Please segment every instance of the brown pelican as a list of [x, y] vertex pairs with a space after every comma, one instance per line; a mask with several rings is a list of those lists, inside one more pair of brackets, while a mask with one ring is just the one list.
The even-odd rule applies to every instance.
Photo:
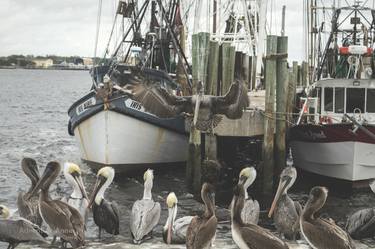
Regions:
[[222, 117], [216, 114], [222, 114], [231, 119], [237, 119], [242, 117], [243, 110], [249, 105], [249, 100], [247, 94], [247, 89], [245, 85], [239, 81], [235, 81], [231, 86], [226, 95], [222, 96], [203, 95], [203, 88], [202, 83], [198, 85], [198, 94], [193, 96], [176, 96], [167, 92], [166, 90], [158, 85], [152, 84], [139, 84], [127, 85], [127, 89], [131, 91], [134, 99], [142, 104], [147, 111], [156, 115], [162, 118], [172, 117], [184, 113], [195, 116], [194, 117], [193, 123], [196, 128], [203, 131], [211, 131], [221, 121]]
[[73, 189], [73, 191], [71, 195], [67, 198], [63, 200], [71, 206], [77, 209], [86, 222], [88, 214], [87, 210], [88, 204], [88, 199], [86, 191], [82, 180], [80, 167], [76, 164], [68, 162], [64, 164], [64, 168], [63, 172], [66, 180]]
[[314, 187], [310, 192], [310, 195], [305, 207], [304, 208], [300, 218], [300, 227], [302, 235], [303, 235], [308, 243], [312, 248], [327, 249], [354, 249], [355, 247], [351, 238], [347, 233], [338, 226], [331, 220], [327, 220], [317, 217], [316, 213], [323, 207], [326, 201], [328, 194], [328, 190], [324, 187]]
[[216, 233], [217, 221], [215, 214], [215, 198], [214, 189], [213, 185], [208, 183], [204, 183], [201, 190], [201, 197], [205, 205], [205, 212], [200, 216], [195, 216], [192, 220], [188, 228], [187, 232], [186, 241], [186, 245], [187, 249], [197, 249], [210, 248]]
[[42, 243], [46, 243], [46, 240], [44, 238], [48, 236], [45, 232], [41, 230], [38, 226], [25, 219], [20, 219], [16, 220], [10, 219], [10, 212], [8, 208], [4, 205], [0, 205], [0, 241], [9, 243], [7, 248], [10, 249], [14, 248], [20, 243], [33, 242]]
[[20, 192], [17, 199], [17, 204], [20, 216], [41, 227], [43, 221], [40, 215], [38, 205], [39, 199], [38, 201], [38, 196], [34, 196], [27, 200], [30, 196], [30, 193], [34, 188], [40, 177], [39, 174], [39, 170], [37, 164], [35, 160], [30, 158], [23, 158], [21, 164], [23, 172], [26, 174], [31, 181], [31, 187], [26, 193]]
[[175, 193], [171, 192], [168, 196], [166, 201], [168, 209], [168, 218], [164, 227], [163, 228], [163, 239], [165, 243], [170, 244], [186, 244], [186, 235], [187, 229], [193, 217], [194, 216], [185, 216], [175, 220], [177, 215], [177, 205], [178, 201]]
[[49, 195], [49, 187], [56, 179], [60, 173], [61, 167], [59, 163], [53, 161], [48, 163], [42, 176], [33, 190], [30, 194], [30, 197], [37, 193], [40, 188], [41, 190], [39, 197], [39, 210], [44, 222], [47, 224], [54, 237], [60, 237], [66, 244], [66, 242], [70, 243], [73, 248], [81, 247], [85, 244], [84, 226], [84, 221], [78, 210], [64, 202], [59, 200], [52, 200]]
[[90, 207], [92, 206], [93, 215], [95, 224], [99, 227], [99, 239], [101, 236], [101, 229], [103, 229], [108, 233], [115, 235], [119, 235], [119, 213], [117, 205], [115, 202], [109, 202], [104, 199], [104, 194], [106, 190], [112, 182], [116, 173], [112, 167], [103, 167], [98, 171], [95, 186], [90, 199], [89, 206]]
[[299, 231], [299, 217], [301, 213], [302, 209], [299, 203], [294, 201], [289, 197], [287, 192], [294, 183], [297, 177], [297, 172], [295, 168], [290, 166], [285, 167], [280, 176], [279, 185], [269, 212], [268, 216], [271, 217], [274, 213], [274, 221], [277, 231], [283, 235], [288, 239], [295, 240], [297, 235]]
[[239, 177], [239, 184], [244, 188], [245, 198], [244, 206], [241, 213], [242, 221], [246, 224], [250, 223], [255, 224], [257, 224], [259, 219], [260, 208], [259, 204], [257, 200], [254, 200], [250, 197], [248, 195], [247, 188], [255, 181], [256, 177], [256, 171], [254, 167], [247, 167], [242, 170], [241, 171]]
[[153, 201], [151, 192], [153, 185], [153, 180], [154, 176], [152, 170], [148, 169], [144, 174], [144, 192], [142, 200], [137, 200], [132, 207], [132, 211], [130, 219], [130, 228], [133, 238], [133, 242], [136, 244], [140, 244], [146, 239], [150, 238], [153, 229], [158, 223], [160, 218], [161, 208], [159, 203]]
[[[351, 236], [352, 238], [356, 239], [369, 238], [373, 238], [375, 235], [375, 210], [372, 206], [372, 208], [368, 208], [359, 210], [357, 211], [348, 218], [346, 225], [346, 229]], [[369, 184], [372, 191], [373, 192], [375, 193], [375, 180], [371, 180]]]
[[244, 186], [240, 183], [235, 187], [231, 210], [231, 217], [232, 223], [231, 225], [232, 237], [237, 246], [241, 249], [254, 249], [259, 248], [286, 249], [288, 248], [287, 244], [267, 230], [255, 224], [245, 224], [242, 219], [242, 210], [244, 206], [245, 200], [245, 193]]

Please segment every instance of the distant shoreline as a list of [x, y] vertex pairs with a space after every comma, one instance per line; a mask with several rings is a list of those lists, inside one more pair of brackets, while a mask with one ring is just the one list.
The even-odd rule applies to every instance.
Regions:
[[79, 71], [88, 71], [91, 69], [75, 68], [29, 68], [23, 67], [7, 66], [0, 66], [0, 69], [17, 69], [34, 70], [62, 70]]

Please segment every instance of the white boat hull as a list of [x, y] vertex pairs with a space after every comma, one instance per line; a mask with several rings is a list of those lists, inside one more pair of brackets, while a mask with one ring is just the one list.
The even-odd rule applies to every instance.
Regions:
[[85, 120], [74, 129], [75, 136], [79, 143], [82, 159], [97, 168], [106, 165], [114, 166], [117, 170], [124, 171], [135, 170], [150, 167], [154, 165], [166, 165], [186, 162], [188, 149], [188, 138], [185, 134], [181, 134], [149, 123], [137, 119], [133, 117], [108, 110], [98, 113]]
[[375, 144], [354, 141], [334, 142], [314, 142], [292, 141], [291, 144], [295, 166], [307, 171], [321, 175], [353, 181], [364, 180], [372, 178], [375, 178]]

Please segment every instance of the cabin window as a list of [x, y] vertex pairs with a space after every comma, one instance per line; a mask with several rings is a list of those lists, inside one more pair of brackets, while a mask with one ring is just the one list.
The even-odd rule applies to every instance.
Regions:
[[343, 88], [335, 88], [335, 113], [344, 113], [344, 107], [345, 89]]
[[349, 113], [354, 113], [355, 108], [356, 109], [359, 109], [362, 113], [364, 112], [365, 100], [365, 89], [363, 88], [347, 88], [347, 95], [346, 112]]
[[332, 113], [333, 109], [333, 88], [326, 87], [325, 89], [324, 87], [324, 110], [327, 111], [331, 111]]
[[369, 112], [375, 113], [375, 89], [367, 89], [367, 102], [366, 111]]

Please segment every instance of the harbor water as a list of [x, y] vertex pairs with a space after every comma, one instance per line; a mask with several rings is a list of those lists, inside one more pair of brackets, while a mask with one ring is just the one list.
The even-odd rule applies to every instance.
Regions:
[[[0, 71], [0, 169], [0, 204], [6, 205], [12, 209], [16, 210], [16, 199], [19, 191], [28, 189], [29, 181], [22, 172], [20, 162], [23, 157], [33, 157], [38, 163], [42, 172], [49, 161], [55, 160], [61, 163], [68, 161], [74, 162], [80, 165], [83, 171], [85, 184], [89, 194], [95, 181], [95, 174], [84, 164], [80, 160], [79, 149], [73, 137], [69, 136], [67, 129], [68, 118], [67, 111], [70, 105], [88, 91], [91, 85], [91, 79], [87, 71], [27, 70], [11, 70], [5, 69]], [[98, 230], [90, 216], [86, 232], [87, 248], [184, 248], [184, 246], [166, 246], [162, 240], [161, 232], [167, 217], [165, 198], [170, 191], [174, 191], [179, 199], [179, 211], [178, 216], [199, 214], [203, 208], [201, 203], [194, 199], [192, 195], [188, 193], [184, 183], [184, 168], [178, 168], [173, 170], [155, 171], [155, 181], [153, 191], [154, 199], [160, 202], [162, 207], [162, 214], [159, 224], [153, 234], [153, 239], [139, 246], [132, 245], [129, 227], [129, 216], [133, 203], [143, 195], [142, 174], [130, 176], [117, 177], [115, 181], [107, 191], [106, 198], [116, 201], [120, 208], [120, 235], [115, 237], [105, 234], [101, 240], [97, 239]], [[375, 206], [375, 194], [365, 190], [343, 197], [329, 196], [327, 204], [321, 212], [322, 215], [333, 218], [340, 226], [344, 226], [347, 216], [357, 209]], [[228, 207], [229, 202], [218, 203], [217, 212], [219, 223], [214, 248], [237, 248], [231, 237]], [[60, 198], [71, 191], [62, 174], [51, 188], [53, 198]], [[307, 199], [309, 190], [302, 187], [292, 189], [292, 197], [304, 203]], [[370, 239], [358, 242], [358, 248], [375, 248], [375, 240]], [[261, 224], [271, 224], [270, 220], [266, 219], [263, 211]], [[292, 248], [308, 248], [302, 241], [300, 245], [293, 244]], [[19, 248], [40, 248], [33, 245], [20, 245]], [[0, 248], [7, 248], [6, 244], [0, 242]], [[227, 181], [231, 184], [235, 179]], [[230, 199], [230, 195], [223, 199]]]

